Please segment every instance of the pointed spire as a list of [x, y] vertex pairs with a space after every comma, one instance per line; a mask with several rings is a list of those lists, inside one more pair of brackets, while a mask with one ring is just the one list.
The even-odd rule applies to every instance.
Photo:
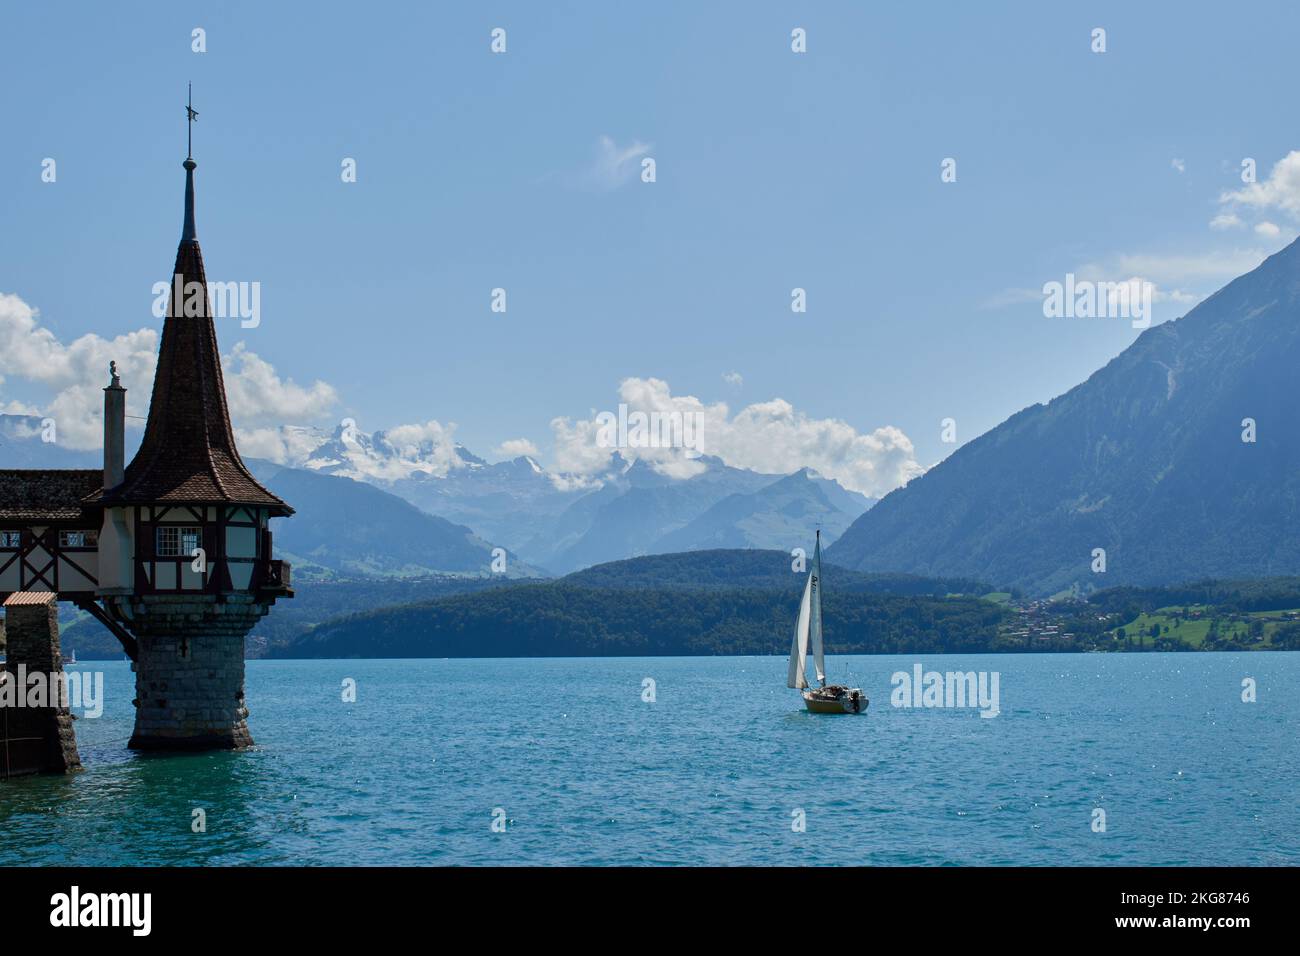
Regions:
[[183, 165], [186, 171], [185, 202], [183, 226], [181, 241], [197, 241], [195, 222], [194, 203], [194, 187], [193, 172], [197, 165], [192, 159], [186, 159]]
[[192, 107], [192, 84], [187, 99], [187, 157], [183, 164], [186, 172], [185, 205], [182, 238], [182, 242], [189, 241], [197, 241], [194, 211], [194, 194], [193, 171], [197, 167], [192, 157], [192, 127], [199, 114]]
[[[263, 506], [278, 514], [292, 514], [292, 509], [257, 482], [239, 457], [229, 417], [216, 334], [202, 255], [194, 226], [193, 157], [185, 159], [186, 178], [184, 227], [173, 270], [172, 293], [162, 332], [148, 418], [139, 449], [125, 471], [124, 481], [105, 495], [105, 501], [213, 503], [222, 502]], [[190, 124], [198, 114], [187, 104]]]

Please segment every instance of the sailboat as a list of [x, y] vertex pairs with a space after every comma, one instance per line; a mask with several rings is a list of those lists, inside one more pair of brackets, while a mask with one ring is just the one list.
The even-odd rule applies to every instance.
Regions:
[[[815, 713], [865, 713], [869, 702], [861, 689], [826, 684], [822, 629], [820, 542], [820, 531], [818, 530], [812, 568], [808, 575], [796, 622], [789, 665], [788, 686], [801, 690], [808, 710]], [[820, 686], [810, 687], [805, 671], [806, 659], [811, 644], [816, 675]]]

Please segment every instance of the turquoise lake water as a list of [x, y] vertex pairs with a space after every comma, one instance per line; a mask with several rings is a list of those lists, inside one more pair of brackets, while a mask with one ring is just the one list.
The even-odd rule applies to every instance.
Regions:
[[[1243, 654], [1028, 655], [836, 658], [829, 676], [863, 686], [871, 700], [867, 717], [808, 715], [786, 681], [782, 657], [249, 662], [247, 688], [255, 748], [244, 753], [140, 757], [124, 749], [131, 730], [133, 680], [126, 662], [95, 664], [105, 675], [107, 701], [103, 717], [76, 721], [84, 774], [0, 781], [0, 865], [499, 864], [1243, 864], [1300, 864], [1300, 653]], [[891, 675], [919, 661], [928, 669], [999, 672], [1000, 715], [986, 720], [974, 709], [905, 709], [890, 706]], [[1256, 681], [1258, 701], [1242, 703], [1242, 679]], [[207, 833], [192, 833], [193, 809], [206, 812]], [[356, 680], [357, 702], [343, 703], [341, 685]], [[642, 701], [644, 678], [655, 680], [655, 703]], [[1094, 809], [1105, 810], [1105, 833], [1093, 832]], [[491, 828], [498, 807], [507, 823], [504, 834]], [[791, 828], [802, 809], [806, 830]]]

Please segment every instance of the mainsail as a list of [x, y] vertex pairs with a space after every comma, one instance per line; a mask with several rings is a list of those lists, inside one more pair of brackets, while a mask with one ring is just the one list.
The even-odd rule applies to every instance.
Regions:
[[808, 686], [805, 674], [805, 660], [808, 650], [809, 643], [811, 594], [813, 585], [813, 576], [809, 575], [800, 605], [800, 609], [795, 628], [789, 665], [788, 680], [788, 687], [801, 689]]
[[820, 533], [818, 529], [812, 571], [810, 575], [808, 587], [811, 598], [810, 621], [810, 636], [817, 679], [824, 687], [825, 677], [822, 625], [821, 592], [822, 588], [820, 558]]

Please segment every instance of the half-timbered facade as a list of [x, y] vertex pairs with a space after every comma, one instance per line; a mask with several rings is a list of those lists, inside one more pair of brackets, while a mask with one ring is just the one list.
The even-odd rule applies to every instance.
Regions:
[[0, 602], [19, 591], [57, 592], [64, 599], [93, 598], [99, 585], [99, 556], [98, 541], [102, 520], [102, 509], [83, 501], [100, 490], [102, 474], [96, 470], [0, 470]]
[[125, 516], [134, 528], [135, 553], [133, 593], [223, 593], [269, 590], [281, 586], [282, 566], [271, 560], [267, 510], [253, 507], [197, 504], [193, 505], [142, 505], [128, 508]]

